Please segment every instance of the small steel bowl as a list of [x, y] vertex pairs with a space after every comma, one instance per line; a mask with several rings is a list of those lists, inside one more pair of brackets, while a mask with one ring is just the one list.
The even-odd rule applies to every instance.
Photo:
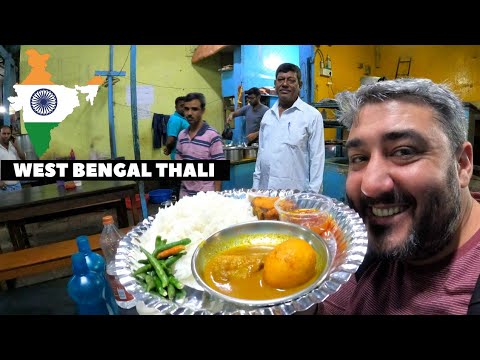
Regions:
[[[262, 220], [243, 223], [230, 226], [215, 233], [198, 246], [193, 255], [191, 264], [193, 276], [200, 286], [208, 293], [225, 301], [230, 302], [242, 307], [252, 307], [276, 305], [296, 299], [320, 286], [331, 270], [336, 244], [333, 238], [325, 239], [307, 228], [291, 223], [272, 220]], [[317, 272], [316, 278], [307, 286], [290, 295], [267, 300], [253, 300], [233, 297], [222, 293], [209, 286], [205, 280], [205, 266], [214, 255], [231, 248], [247, 244], [258, 245], [274, 246], [283, 241], [278, 241], [273, 234], [289, 235], [300, 238], [308, 242], [317, 253], [320, 264], [324, 268]]]

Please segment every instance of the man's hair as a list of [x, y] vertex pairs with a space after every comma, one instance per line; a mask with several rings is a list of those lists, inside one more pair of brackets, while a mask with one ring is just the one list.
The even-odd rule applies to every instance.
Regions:
[[251, 88], [244, 93], [247, 95], [253, 95], [257, 96], [261, 95], [261, 93], [259, 89], [260, 88], [254, 87]]
[[205, 97], [203, 93], [195, 92], [194, 92], [187, 94], [185, 97], [185, 102], [189, 102], [193, 100], [199, 100], [201, 105], [201, 109], [205, 109], [206, 101]]
[[183, 101], [184, 103], [185, 99], [185, 96], [180, 96], [176, 98], [175, 101], [175, 106], [177, 106], [179, 102]]
[[276, 79], [279, 73], [286, 73], [291, 71], [296, 73], [298, 81], [300, 82], [302, 78], [301, 76], [301, 72], [300, 68], [296, 65], [291, 63], [284, 63], [280, 65], [279, 65], [276, 71], [275, 75], [275, 79]]
[[350, 129], [354, 123], [358, 118], [361, 108], [367, 104], [373, 104], [393, 100], [399, 100], [411, 103], [422, 104], [431, 107], [434, 111], [434, 117], [439, 122], [442, 129], [449, 141], [452, 152], [454, 153], [460, 145], [467, 140], [467, 136], [468, 126], [462, 102], [454, 93], [447, 84], [436, 84], [429, 79], [413, 78], [401, 78], [399, 79], [383, 81], [361, 86], [356, 92], [345, 91], [336, 95], [335, 99], [337, 100], [340, 110], [340, 115], [338, 121]]
[[0, 128], [0, 132], [3, 128], [7, 128], [11, 130], [12, 132], [12, 128], [10, 124], [10, 126], [8, 125], [2, 125]]

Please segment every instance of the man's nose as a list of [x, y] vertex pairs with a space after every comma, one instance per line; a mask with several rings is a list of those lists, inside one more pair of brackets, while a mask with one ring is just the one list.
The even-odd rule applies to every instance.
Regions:
[[391, 168], [387, 159], [380, 155], [377, 155], [370, 158], [370, 159], [364, 170], [361, 185], [361, 190], [364, 195], [371, 198], [375, 198], [383, 194], [391, 192], [394, 187], [394, 182], [391, 176]]

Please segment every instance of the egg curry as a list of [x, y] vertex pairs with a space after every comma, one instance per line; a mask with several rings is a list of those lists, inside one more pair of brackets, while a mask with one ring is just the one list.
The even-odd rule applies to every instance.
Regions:
[[264, 242], [262, 244], [248, 243], [222, 250], [212, 256], [206, 261], [203, 278], [208, 285], [217, 291], [231, 297], [249, 300], [266, 300], [275, 299], [293, 294], [311, 285], [326, 266], [326, 257], [320, 254], [306, 241], [297, 237], [281, 234], [272, 234], [275, 239], [271, 245]]

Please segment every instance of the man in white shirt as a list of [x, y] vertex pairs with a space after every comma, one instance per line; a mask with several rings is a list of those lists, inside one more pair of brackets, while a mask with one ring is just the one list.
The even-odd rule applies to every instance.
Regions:
[[299, 95], [302, 84], [300, 67], [290, 63], [284, 63], [277, 67], [274, 84], [279, 99], [264, 115], [261, 122], [259, 136], [259, 146], [255, 170], [253, 176], [253, 189], [292, 189], [317, 193], [321, 192], [322, 188], [325, 158], [325, 152], [323, 118], [318, 110], [301, 100]]
[[[11, 127], [5, 125], [0, 128], [0, 164], [2, 160], [25, 160], [25, 153], [20, 147], [18, 143], [12, 135]], [[2, 180], [0, 172], [0, 193], [3, 192], [16, 191], [21, 190], [21, 183], [17, 180]]]

